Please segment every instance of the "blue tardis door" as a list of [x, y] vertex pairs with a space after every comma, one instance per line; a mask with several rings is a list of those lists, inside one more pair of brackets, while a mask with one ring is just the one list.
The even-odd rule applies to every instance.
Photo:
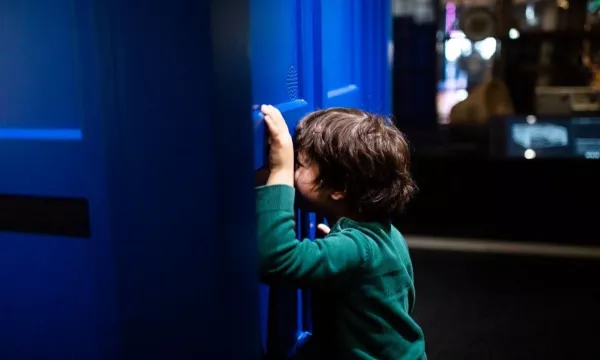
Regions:
[[2, 0], [0, 4], [0, 359], [103, 359], [114, 355], [113, 341], [114, 327], [114, 275], [108, 239], [105, 176], [100, 143], [101, 119], [98, 69], [95, 64], [94, 12], [91, 1], [58, 0], [54, 1]]
[[87, 0], [0, 0], [0, 360], [58, 359], [89, 360], [126, 359], [257, 359], [259, 354], [258, 313], [254, 216], [250, 70], [248, 55], [249, 10], [247, 1]]
[[[255, 105], [266, 103], [275, 105], [281, 110], [292, 133], [300, 119], [307, 113], [317, 109], [340, 106], [362, 108], [366, 110], [389, 114], [390, 108], [390, 84], [391, 68], [388, 55], [388, 47], [390, 40], [391, 5], [389, 0], [251, 0], [251, 52], [253, 101]], [[293, 354], [295, 347], [299, 345], [309, 336], [312, 329], [310, 318], [309, 293], [305, 291], [261, 285], [260, 293], [261, 325], [263, 347], [272, 358], [284, 358]], [[253, 120], [255, 149], [254, 156], [255, 169], [265, 166], [266, 147], [264, 126], [259, 113], [255, 111]], [[314, 239], [317, 220], [315, 214], [298, 212], [296, 217], [298, 238]]]
[[[312, 1], [283, 0], [251, 0], [251, 52], [253, 100], [256, 105], [265, 103], [277, 106], [287, 120], [290, 131], [294, 132], [295, 126], [304, 115], [316, 108], [314, 83], [313, 10]], [[270, 358], [277, 359], [286, 358], [303, 330], [301, 306], [301, 294], [296, 290], [260, 285], [260, 319], [263, 348]], [[254, 111], [254, 154], [255, 170], [266, 165], [266, 144], [264, 124], [259, 112]]]

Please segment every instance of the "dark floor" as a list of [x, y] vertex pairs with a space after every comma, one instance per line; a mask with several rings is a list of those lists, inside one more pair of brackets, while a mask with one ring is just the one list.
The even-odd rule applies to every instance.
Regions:
[[414, 316], [424, 329], [428, 345], [428, 358], [435, 360], [499, 360], [542, 359], [547, 360], [600, 359], [600, 260], [563, 259], [522, 256], [443, 252], [419, 250], [412, 252], [416, 278], [417, 298]]

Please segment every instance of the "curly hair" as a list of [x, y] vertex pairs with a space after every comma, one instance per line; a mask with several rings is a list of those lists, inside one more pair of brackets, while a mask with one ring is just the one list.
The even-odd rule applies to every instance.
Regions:
[[296, 131], [295, 145], [296, 152], [304, 155], [310, 163], [318, 166], [318, 174], [315, 185], [319, 188], [325, 188], [345, 192], [345, 198], [353, 209], [366, 218], [379, 220], [388, 219], [400, 213], [417, 190], [410, 173], [410, 152], [408, 143], [403, 134], [385, 117], [350, 108], [331, 108], [310, 113], [301, 120]]

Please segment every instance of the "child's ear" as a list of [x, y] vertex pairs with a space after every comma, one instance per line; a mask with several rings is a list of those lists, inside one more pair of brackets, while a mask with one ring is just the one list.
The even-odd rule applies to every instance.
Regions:
[[345, 192], [341, 191], [334, 191], [330, 193], [330, 195], [331, 199], [337, 201], [341, 200], [345, 198]]

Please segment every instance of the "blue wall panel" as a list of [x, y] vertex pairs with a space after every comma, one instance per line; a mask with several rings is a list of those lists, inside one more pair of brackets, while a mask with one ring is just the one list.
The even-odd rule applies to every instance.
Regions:
[[[264, 125], [257, 107], [264, 103], [272, 104], [278, 107], [284, 116], [292, 133], [300, 119], [315, 108], [314, 96], [312, 10], [310, 2], [297, 0], [252, 0], [251, 5], [251, 48], [253, 101], [255, 105], [254, 117], [255, 145], [255, 169], [265, 165], [266, 154]], [[261, 328], [263, 348], [268, 351], [270, 356], [285, 357], [295, 343], [302, 326], [300, 319], [301, 304], [295, 290], [261, 285], [259, 293], [260, 299]]]
[[[299, 118], [318, 107], [351, 106], [386, 112], [385, 28], [389, 14], [389, 1], [254, 0], [250, 2], [230, 0], [170, 3], [166, 1], [83, 1], [1, 0], [0, 49], [3, 55], [0, 64], [0, 193], [87, 199], [92, 229], [88, 239], [1, 232], [0, 271], [0, 359], [60, 358], [81, 359], [187, 357], [244, 354], [253, 359], [255, 309], [256, 280], [248, 269], [256, 268], [253, 217], [237, 215], [253, 213], [250, 171], [266, 164], [264, 126], [255, 107], [253, 125], [246, 121], [251, 104], [271, 103], [281, 108], [293, 133]], [[279, 290], [269, 295], [262, 289], [262, 332], [278, 335], [267, 344], [276, 352], [288, 353], [301, 333], [311, 330], [307, 293]], [[314, 214], [298, 214], [299, 234], [314, 240], [317, 221]], [[252, 68], [246, 64], [249, 46]], [[267, 304], [275, 316], [267, 319]], [[209, 340], [232, 338], [230, 343]], [[248, 18], [253, 22], [248, 37]]]
[[387, 115], [391, 114], [391, 68], [392, 64], [390, 50], [392, 44], [391, 23], [392, 20], [390, 14], [391, 5], [390, 0], [380, 0], [371, 2], [361, 2], [360, 15], [360, 19], [362, 26], [362, 34], [363, 40], [361, 44], [361, 49], [363, 54], [363, 59], [361, 63], [362, 99], [362, 108], [372, 112], [385, 114]]
[[[337, 106], [352, 107], [390, 114], [390, 86], [391, 66], [388, 60], [388, 45], [391, 37], [390, 16], [391, 6], [389, 0], [330, 0], [326, 1], [308, 0], [251, 0], [251, 50], [254, 112], [255, 170], [265, 165], [266, 153], [265, 129], [257, 106], [263, 103], [275, 104], [283, 113], [292, 133], [301, 117], [312, 110]], [[302, 343], [312, 330], [308, 292], [304, 291], [262, 286], [260, 293], [263, 346], [273, 358], [283, 358], [294, 352], [295, 345]], [[299, 211], [296, 217], [299, 237], [315, 240], [317, 220], [315, 214], [306, 214]]]
[[246, 1], [225, 0], [205, 1], [132, 1], [114, 0], [112, 4], [114, 61], [117, 79], [106, 86], [106, 97], [116, 101], [105, 121], [109, 159], [108, 170], [112, 239], [115, 245], [118, 276], [117, 295], [123, 358], [176, 359], [255, 359], [259, 352], [257, 255], [254, 210], [251, 105], [251, 92], [249, 54], [249, 9]]
[[319, 34], [318, 39], [321, 56], [319, 70], [316, 75], [320, 77], [320, 95], [323, 108], [334, 107], [361, 107], [361, 98], [362, 84], [360, 76], [364, 57], [361, 46], [363, 40], [360, 5], [362, 1], [356, 0], [331, 0], [329, 1], [319, 1], [315, 3], [316, 12], [320, 18], [317, 28]]
[[[251, 0], [251, 51], [253, 100], [257, 107], [264, 103], [277, 106], [286, 118], [289, 128], [293, 132], [298, 121], [307, 113], [315, 109], [314, 94], [312, 24], [312, 10], [309, 2], [297, 0]], [[257, 108], [254, 113], [255, 137], [255, 164], [257, 168], [264, 165], [264, 128]]]
[[[56, 129], [65, 128], [79, 128], [82, 122], [78, 107], [72, 104], [79, 96], [78, 79], [80, 73], [77, 49], [74, 44], [78, 41], [75, 30], [77, 26], [76, 11], [72, 0], [57, 0], [50, 6], [40, 1], [19, 1], [3, 0], [0, 4], [0, 40], [2, 51], [0, 66], [3, 70], [0, 74], [0, 107], [2, 114], [1, 126], [6, 127], [28, 128], [49, 127]], [[31, 106], [32, 102], [41, 106]]]
[[56, 359], [192, 359], [259, 358], [257, 279], [253, 270], [257, 268], [252, 175], [252, 127], [249, 122], [251, 97], [247, 0], [179, 1], [0, 0], [0, 178], [0, 195], [30, 195], [86, 199], [91, 223], [89, 236], [72, 237], [0, 232], [0, 360]]
[[76, 238], [38, 234], [0, 233], [0, 359], [33, 359], [50, 358], [73, 359], [103, 359], [114, 356], [114, 331], [107, 331], [115, 326], [114, 272], [111, 266], [110, 246], [107, 240], [107, 209], [104, 172], [100, 142], [100, 102], [96, 58], [92, 1], [1, 0], [0, 5], [0, 139], [0, 194], [40, 196], [87, 199], [93, 232], [89, 238]]

